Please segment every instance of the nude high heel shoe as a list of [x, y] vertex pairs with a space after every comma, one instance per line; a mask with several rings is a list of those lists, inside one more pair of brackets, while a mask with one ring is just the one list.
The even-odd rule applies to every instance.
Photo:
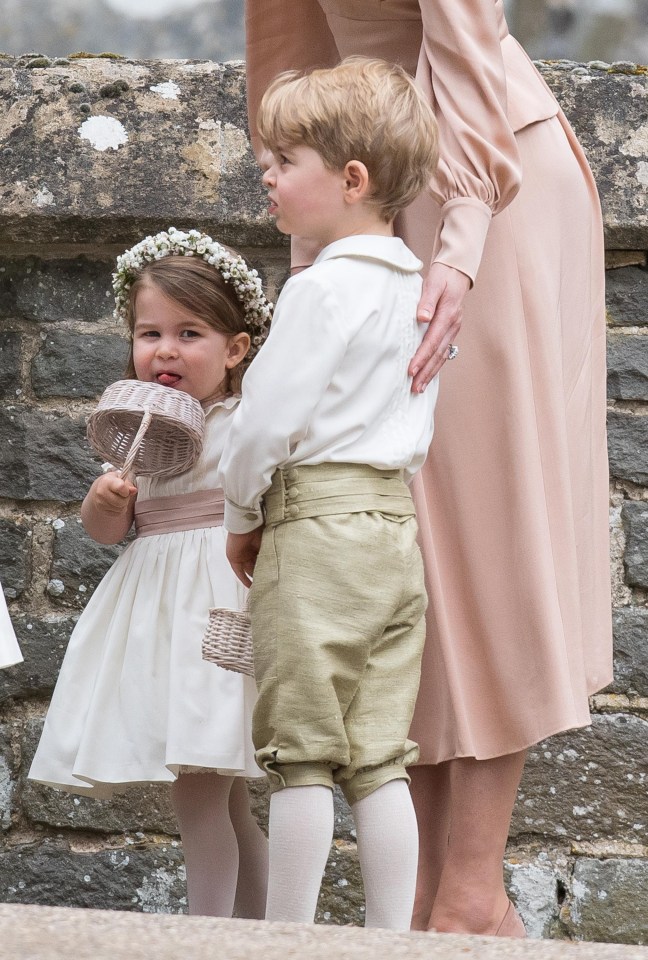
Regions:
[[522, 920], [516, 910], [512, 902], [509, 901], [508, 907], [500, 924], [494, 935], [497, 937], [520, 938], [526, 938], [527, 934]]

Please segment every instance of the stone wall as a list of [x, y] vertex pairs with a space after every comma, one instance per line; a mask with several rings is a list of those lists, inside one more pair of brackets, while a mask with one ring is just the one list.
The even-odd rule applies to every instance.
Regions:
[[[99, 466], [84, 440], [84, 422], [103, 386], [120, 376], [125, 354], [123, 332], [111, 317], [110, 272], [114, 255], [146, 234], [169, 226], [198, 227], [237, 246], [259, 268], [273, 296], [286, 270], [286, 247], [269, 220], [246, 133], [243, 65], [179, 61], [132, 62], [113, 57], [52, 62], [28, 58], [0, 60], [0, 191], [0, 450], [0, 574], [26, 662], [0, 673], [0, 900], [170, 912], [186, 909], [182, 854], [167, 792], [157, 788], [138, 789], [109, 803], [54, 792], [28, 782], [25, 777], [72, 625], [117, 552], [89, 541], [78, 522], [79, 505]], [[593, 699], [593, 727], [564, 734], [533, 748], [515, 812], [506, 869], [512, 893], [533, 935], [648, 943], [648, 275], [646, 271], [648, 157], [647, 78], [645, 69], [559, 63], [542, 67], [579, 133], [595, 172], [604, 202], [608, 251], [612, 569], [615, 608], [616, 680], [611, 688]], [[337, 809], [337, 830], [320, 911], [322, 921], [360, 923], [362, 898], [351, 818], [340, 800]], [[259, 816], [264, 817], [264, 797], [258, 796]]]

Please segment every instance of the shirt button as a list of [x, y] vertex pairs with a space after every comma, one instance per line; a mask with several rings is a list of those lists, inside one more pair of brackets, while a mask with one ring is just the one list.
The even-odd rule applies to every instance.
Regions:
[[254, 520], [258, 520], [259, 518], [256, 513], [249, 512], [244, 515], [245, 519], [250, 521]]
[[294, 500], [298, 497], [299, 493], [296, 487], [292, 487], [287, 490], [287, 495], [289, 499]]
[[287, 508], [287, 512], [291, 517], [295, 517], [300, 513], [299, 508], [296, 504], [292, 504]]
[[298, 478], [298, 471], [295, 469], [291, 469], [286, 472], [286, 478], [288, 481], [295, 482]]

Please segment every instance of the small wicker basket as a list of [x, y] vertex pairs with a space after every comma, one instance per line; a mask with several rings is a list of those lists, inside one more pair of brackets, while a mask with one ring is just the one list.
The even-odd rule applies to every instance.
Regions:
[[94, 449], [106, 460], [121, 470], [124, 477], [130, 474], [169, 477], [181, 474], [193, 466], [202, 452], [205, 423], [204, 413], [199, 402], [185, 392], [157, 384], [132, 380], [121, 380], [106, 388], [95, 411], [90, 416], [87, 427], [87, 437]]
[[243, 612], [225, 608], [212, 608], [209, 612], [209, 619], [202, 643], [202, 658], [224, 669], [254, 677], [253, 649], [250, 624], [249, 606]]

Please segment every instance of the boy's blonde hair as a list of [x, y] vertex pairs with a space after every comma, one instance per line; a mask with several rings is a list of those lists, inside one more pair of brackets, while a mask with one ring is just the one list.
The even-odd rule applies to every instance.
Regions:
[[437, 125], [431, 108], [403, 68], [377, 59], [349, 57], [332, 69], [318, 69], [306, 75], [293, 71], [280, 74], [272, 83], [262, 99], [257, 120], [259, 133], [266, 147], [276, 154], [290, 146], [305, 145], [317, 151], [327, 168], [341, 171], [349, 161], [356, 160], [365, 164], [370, 178], [370, 202], [377, 206], [383, 219], [389, 222], [427, 186], [438, 162], [438, 138]]

